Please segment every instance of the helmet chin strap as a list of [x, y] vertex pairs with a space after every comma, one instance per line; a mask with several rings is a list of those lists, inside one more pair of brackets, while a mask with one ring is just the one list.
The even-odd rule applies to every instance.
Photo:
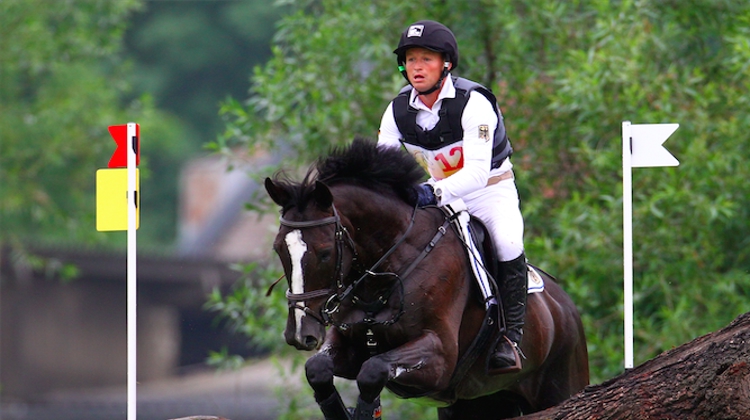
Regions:
[[432, 93], [441, 88], [444, 80], [447, 76], [449, 72], [449, 62], [446, 61], [442, 72], [441, 76], [434, 86], [430, 88], [425, 91], [421, 91], [417, 90], [419, 95], [428, 95]]

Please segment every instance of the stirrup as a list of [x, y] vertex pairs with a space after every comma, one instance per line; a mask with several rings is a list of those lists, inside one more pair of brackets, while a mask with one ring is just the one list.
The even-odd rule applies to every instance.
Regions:
[[496, 352], [495, 350], [487, 357], [487, 371], [488, 375], [492, 376], [509, 373], [516, 373], [522, 371], [522, 358], [527, 359], [518, 345], [507, 337], [503, 335], [498, 341], [498, 345], [494, 346], [496, 350], [500, 344], [500, 340], [505, 340], [513, 351], [515, 361], [514, 365], [498, 368], [492, 368], [490, 365], [491, 360]]

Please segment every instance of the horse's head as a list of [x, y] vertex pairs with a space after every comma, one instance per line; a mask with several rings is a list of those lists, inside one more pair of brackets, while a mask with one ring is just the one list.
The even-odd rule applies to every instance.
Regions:
[[272, 200], [282, 208], [281, 226], [274, 242], [274, 249], [280, 258], [289, 286], [287, 297], [289, 301], [289, 311], [284, 335], [287, 343], [301, 350], [313, 350], [323, 343], [327, 321], [323, 309], [328, 299], [335, 294], [345, 273], [349, 269], [353, 255], [353, 247], [333, 204], [333, 197], [328, 187], [320, 181], [308, 182], [297, 185], [266, 178], [265, 187]]
[[[376, 252], [360, 252], [363, 259], [380, 257], [374, 255], [391, 246], [390, 240], [408, 221], [416, 199], [413, 188], [424, 176], [424, 172], [410, 155], [396, 148], [380, 148], [373, 142], [357, 138], [347, 147], [333, 150], [329, 156], [321, 159], [300, 184], [280, 177], [266, 179], [265, 187], [272, 200], [281, 207], [280, 229], [274, 243], [274, 248], [280, 258], [289, 286], [289, 311], [285, 333], [286, 342], [299, 349], [310, 350], [322, 345], [328, 317], [350, 293], [341, 292], [351, 284], [344, 284], [355, 258], [355, 245], [350, 233], [368, 238], [367, 243], [358, 243], [357, 246], [376, 248]], [[396, 216], [398, 207], [405, 214], [400, 217]], [[356, 216], [359, 220], [355, 231], [353, 224]], [[333, 205], [335, 192], [338, 206]], [[342, 210], [341, 217], [337, 211], [337, 206]]]

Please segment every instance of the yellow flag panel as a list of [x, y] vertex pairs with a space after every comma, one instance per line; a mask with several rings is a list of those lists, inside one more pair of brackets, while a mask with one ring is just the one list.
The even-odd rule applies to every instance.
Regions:
[[[128, 197], [127, 168], [118, 168], [116, 169], [99, 169], [96, 173], [96, 227], [97, 231], [126, 231], [128, 228]], [[137, 200], [136, 211], [136, 230], [139, 226], [140, 214], [139, 171], [136, 168], [136, 196]]]

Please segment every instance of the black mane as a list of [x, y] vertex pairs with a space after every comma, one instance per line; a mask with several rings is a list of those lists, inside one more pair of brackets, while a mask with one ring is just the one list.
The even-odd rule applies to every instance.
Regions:
[[413, 157], [400, 148], [378, 147], [374, 141], [356, 137], [350, 145], [333, 148], [328, 156], [320, 158], [314, 167], [311, 167], [303, 181], [298, 183], [293, 181], [285, 174], [280, 172], [275, 175], [274, 180], [278, 187], [283, 190], [289, 199], [282, 208], [282, 214], [290, 208], [294, 207], [304, 210], [311, 198], [317, 180], [329, 186], [340, 184], [356, 185], [376, 192], [380, 194], [395, 196], [412, 206], [416, 204], [415, 186], [425, 178], [425, 173]]
[[378, 147], [374, 141], [356, 137], [353, 142], [347, 146], [333, 148], [329, 156], [320, 159], [316, 166], [318, 180], [330, 186], [338, 183], [355, 184], [383, 194], [392, 193], [411, 205], [415, 204], [415, 198], [414, 187], [425, 178], [425, 173], [413, 157], [400, 148], [386, 147]]

